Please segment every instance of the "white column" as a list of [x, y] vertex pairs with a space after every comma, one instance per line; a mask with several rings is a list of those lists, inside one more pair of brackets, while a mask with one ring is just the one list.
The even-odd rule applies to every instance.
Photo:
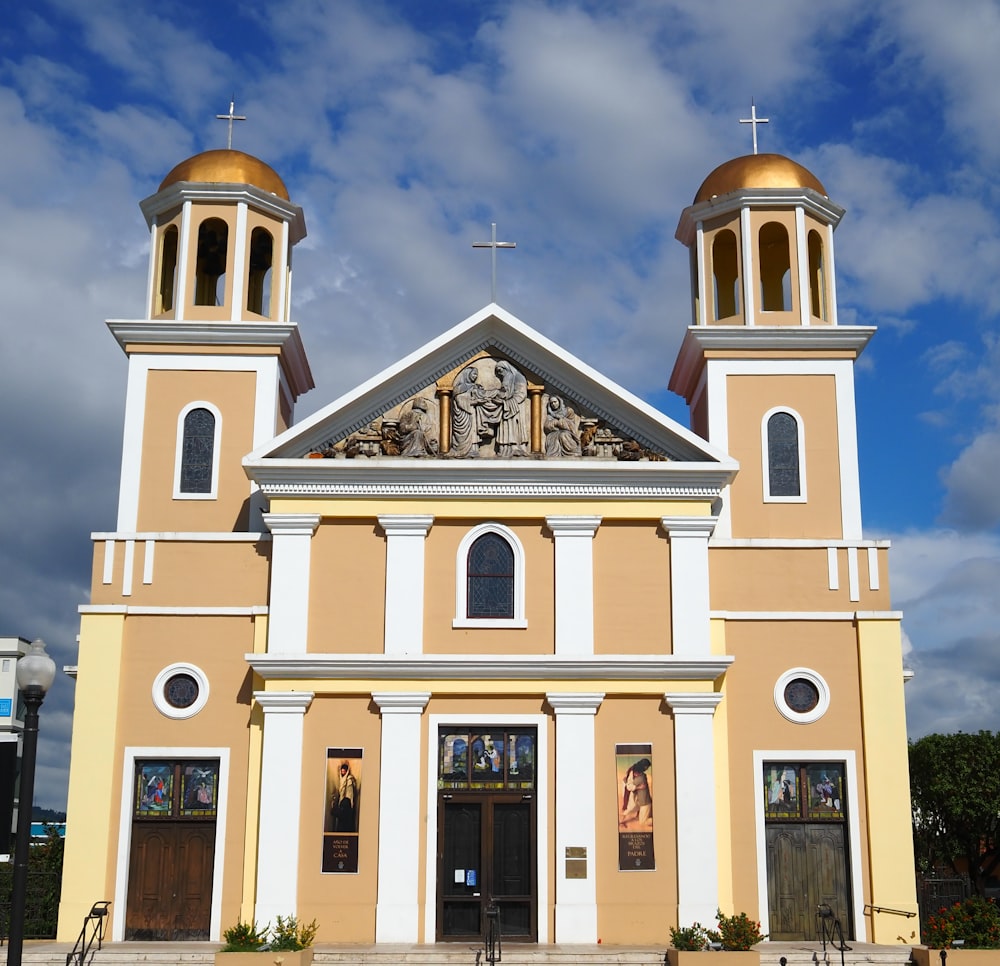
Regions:
[[602, 520], [601, 516], [548, 516], [545, 523], [553, 534], [555, 546], [555, 654], [560, 655], [592, 655], [594, 651], [594, 597], [593, 538]]
[[[715, 796], [716, 792], [713, 723], [714, 710], [723, 698], [719, 693], [666, 693], [664, 697], [674, 716], [678, 900], [678, 922], [683, 925], [714, 922], [719, 900], [718, 858]], [[694, 781], [705, 793], [695, 795], [690, 792]]]
[[268, 651], [282, 653], [305, 653], [307, 649], [311, 538], [320, 520], [319, 514], [286, 514], [264, 513], [263, 520], [272, 534], [272, 549], [268, 631]]
[[660, 522], [670, 541], [670, 575], [672, 655], [694, 658], [707, 657], [710, 653], [710, 613], [708, 542], [716, 522], [715, 517], [663, 517]]
[[275, 916], [295, 914], [297, 910], [297, 886], [300, 826], [301, 822], [301, 794], [304, 714], [314, 698], [313, 692], [254, 692], [254, 697], [264, 714], [259, 813], [255, 921], [262, 924], [274, 921]]
[[[421, 715], [430, 697], [430, 692], [376, 692], [371, 695], [381, 712], [381, 753], [379, 803], [378, 885], [375, 933], [376, 942], [416, 943], [418, 939], [418, 894], [420, 845], [424, 838], [420, 799], [421, 773]], [[427, 856], [427, 862], [435, 862], [434, 856]]]
[[423, 629], [425, 566], [424, 560], [425, 538], [435, 518], [430, 515], [379, 515], [378, 522], [386, 534], [387, 546], [385, 589], [384, 651], [387, 655], [420, 654], [423, 650]]
[[[556, 715], [555, 740], [556, 775], [555, 780], [555, 942], [560, 943], [597, 943], [596, 860], [596, 821], [595, 716], [604, 698], [604, 693], [547, 693], [546, 699]], [[586, 864], [586, 878], [567, 878], [567, 851], [584, 849]]]

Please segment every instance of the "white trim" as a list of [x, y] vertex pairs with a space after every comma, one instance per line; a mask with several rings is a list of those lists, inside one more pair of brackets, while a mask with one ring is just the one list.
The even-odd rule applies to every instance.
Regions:
[[125, 917], [128, 891], [128, 876], [131, 842], [133, 786], [136, 759], [168, 759], [177, 761], [195, 759], [219, 759], [219, 780], [215, 829], [215, 848], [212, 883], [212, 903], [210, 925], [210, 941], [217, 942], [221, 940], [221, 914], [226, 841], [229, 777], [230, 747], [152, 746], [126, 746], [123, 751], [123, 759], [118, 844], [112, 917], [111, 939], [115, 942], [124, 942]]
[[858, 560], [858, 549], [855, 547], [847, 547], [849, 599], [853, 602], [860, 601], [859, 571]]
[[143, 542], [144, 554], [142, 583], [150, 586], [153, 582], [155, 550], [155, 540], [148, 539]]
[[386, 537], [386, 556], [384, 622], [384, 653], [401, 655], [423, 652], [425, 565], [425, 540], [434, 520], [433, 515], [384, 514], [377, 517]]
[[[555, 791], [554, 804], [555, 826], [555, 942], [597, 944], [598, 940], [596, 796], [598, 785], [596, 776], [595, 717], [605, 697], [603, 692], [581, 693], [549, 693], [545, 697], [555, 716]], [[571, 847], [582, 847], [588, 859], [586, 879], [567, 879], [565, 857]]]
[[516, 725], [527, 725], [536, 727], [536, 786], [534, 795], [536, 803], [536, 838], [537, 942], [541, 945], [549, 943], [549, 871], [548, 804], [550, 799], [548, 733], [549, 716], [542, 714], [465, 715], [464, 714], [428, 714], [427, 797], [426, 843], [424, 921], [425, 942], [433, 942], [436, 935], [437, 862], [433, 857], [437, 855], [438, 842], [437, 815], [437, 736], [440, 727], [451, 725], [461, 726], [494, 725], [501, 727]]
[[753, 750], [753, 780], [749, 786], [754, 790], [743, 794], [753, 794], [755, 802], [757, 869], [759, 907], [758, 917], [763, 929], [767, 931], [769, 921], [766, 844], [763, 796], [759, 792], [764, 763], [768, 761], [805, 763], [820, 762], [843, 762], [847, 781], [848, 864], [853, 909], [854, 938], [859, 942], [867, 942], [861, 869], [863, 856], [858, 798], [858, 777], [855, 751], [815, 750], [805, 749], [783, 750]]
[[107, 615], [116, 614], [132, 616], [211, 616], [219, 617], [268, 615], [269, 609], [266, 605], [236, 606], [149, 606], [99, 604], [95, 605], [78, 605], [77, 612], [82, 615]]
[[717, 521], [715, 517], [662, 517], [660, 523], [669, 538], [670, 554], [671, 637], [672, 653], [678, 656], [693, 658], [708, 656], [711, 652], [710, 623], [710, 579], [708, 543]]
[[185, 311], [188, 294], [187, 268], [191, 255], [192, 247], [191, 243], [192, 205], [190, 200], [185, 200], [182, 205], [181, 212], [178, 252], [177, 282], [176, 286], [174, 320], [183, 321], [187, 316]]
[[[456, 599], [456, 612], [452, 624], [453, 628], [527, 628], [527, 621], [525, 615], [525, 555], [520, 541], [512, 530], [498, 522], [486, 522], [473, 527], [463, 536], [456, 553], [455, 577]], [[514, 561], [513, 592], [513, 618], [469, 618], [467, 604], [467, 577], [468, 555], [473, 543], [486, 533], [495, 533], [508, 543], [513, 553]]]
[[[803, 667], [795, 667], [786, 671], [778, 677], [773, 690], [773, 699], [778, 712], [789, 721], [801, 725], [811, 724], [823, 717], [829, 708], [831, 697], [829, 686], [823, 677], [816, 671]], [[789, 682], [802, 677], [815, 686], [818, 693], [818, 701], [816, 707], [807, 712], [799, 712], [790, 707], [785, 700], [784, 692]]]
[[[708, 325], [707, 286], [709, 267], [708, 254], [705, 243], [704, 222], [699, 220], [696, 227], [695, 270], [698, 295], [698, 312], [693, 324]], [[711, 269], [714, 274], [714, 260], [711, 265]], [[715, 307], [713, 304], [713, 316]]]
[[809, 265], [807, 237], [804, 208], [800, 203], [794, 206], [794, 215], [796, 246], [796, 257], [798, 288], [799, 320], [802, 326], [811, 326], [811, 311]]
[[247, 238], [248, 222], [248, 208], [246, 200], [241, 199], [237, 202], [232, 273], [232, 283], [230, 287], [232, 301], [231, 312], [231, 321], [236, 322], [243, 321], [245, 317], [248, 282]]
[[834, 224], [826, 224], [826, 231], [827, 237], [824, 252], [824, 257], [826, 276], [826, 296], [828, 300], [829, 320], [833, 326], [838, 326], [838, 304], [836, 286], [836, 276], [834, 260], [834, 245], [833, 240]]
[[[150, 233], [150, 255], [147, 276], [147, 292], [146, 313], [151, 318], [155, 313], [157, 298], [156, 290], [159, 279], [162, 275], [162, 245], [158, 239], [158, 231], [159, 227], [158, 218], [153, 218], [148, 226]], [[159, 266], [161, 271], [156, 271]]]
[[115, 540], [161, 541], [220, 542], [257, 542], [263, 539], [270, 539], [270, 533], [265, 531], [250, 532], [246, 531], [236, 532], [151, 531], [138, 532], [132, 531], [91, 532], [91, 540], [104, 540], [113, 545]]
[[[768, 410], [763, 416], [761, 422], [761, 438], [763, 499], [765, 503], [807, 503], [806, 474], [806, 451], [804, 433], [804, 423], [800, 414], [789, 406], [777, 406]], [[772, 495], [771, 490], [770, 461], [768, 423], [771, 417], [780, 413], [789, 415], [796, 423], [799, 484], [799, 494], [791, 496]]]
[[126, 540], [124, 548], [123, 578], [121, 594], [126, 597], [131, 596], [134, 571], [135, 540]]
[[[189, 402], [180, 412], [177, 420], [173, 496], [174, 500], [215, 500], [218, 496], [218, 481], [221, 450], [222, 413], [214, 404], [203, 400]], [[212, 475], [209, 493], [185, 492], [181, 490], [181, 483], [185, 421], [188, 414], [197, 409], [204, 409], [212, 414], [214, 421], [214, 433], [212, 455]]]
[[105, 539], [103, 572], [102, 579], [103, 584], [107, 585], [111, 584], [113, 579], [115, 548], [115, 541], [112, 539]]
[[594, 652], [594, 616], [595, 610], [594, 589], [593, 540], [602, 520], [601, 516], [553, 516], [545, 517], [546, 525], [552, 533], [554, 545], [555, 654], [583, 656]]
[[315, 678], [329, 680], [426, 680], [430, 678], [481, 681], [491, 679], [529, 681], [585, 681], [618, 680], [639, 682], [653, 690], [665, 680], [715, 681], [725, 673], [734, 660], [733, 656], [713, 655], [698, 659], [682, 658], [671, 655], [648, 655], [565, 657], [548, 654], [513, 655], [509, 654], [471, 654], [453, 655], [421, 654], [402, 657], [379, 654], [327, 654], [311, 652], [307, 654], [273, 653], [246, 653], [245, 660], [263, 680]]
[[853, 363], [844, 360], [835, 379], [839, 452], [841, 503], [843, 535], [848, 540], [861, 540], [862, 534], [859, 459], [858, 448]]
[[756, 323], [757, 286], [754, 276], [754, 256], [757, 250], [752, 238], [751, 210], [748, 205], [742, 205], [740, 211], [740, 220], [741, 248], [743, 275], [743, 315], [746, 327], [754, 327]]
[[[664, 693], [664, 700], [672, 713], [674, 726], [675, 796], [678, 904], [677, 910], [679, 922], [712, 922], [719, 905], [719, 870], [716, 796], [714, 714], [723, 697], [720, 692], [705, 693]], [[701, 787], [714, 792], [704, 795], [692, 795], [690, 787], [692, 775], [698, 775]]]
[[[208, 678], [201, 669], [190, 663], [180, 662], [166, 666], [155, 676], [151, 689], [153, 702], [158, 711], [166, 717], [178, 720], [191, 718], [202, 710], [208, 701], [210, 691]], [[185, 708], [179, 708], [172, 705], [165, 699], [164, 688], [168, 680], [178, 674], [185, 674], [194, 678], [198, 685], [198, 696], [192, 704]]]
[[874, 591], [880, 590], [880, 577], [877, 547], [873, 546], [867, 546], [867, 559], [869, 578], [869, 590]]
[[[381, 721], [379, 793], [377, 895], [375, 913], [375, 943], [417, 943], [419, 935], [419, 874], [421, 827], [420, 804], [421, 717], [430, 697], [430, 692], [372, 692], [371, 698], [379, 707]], [[428, 742], [428, 758], [436, 762], [436, 742]], [[428, 867], [436, 864], [429, 849], [425, 855]], [[430, 812], [426, 825], [431, 825]], [[430, 786], [436, 788], [436, 779]]]
[[311, 539], [320, 521], [320, 514], [287, 514], [268, 513], [261, 515], [272, 536], [271, 574], [269, 596], [268, 650], [286, 653], [305, 653], [307, 649], [311, 556]]
[[314, 697], [312, 692], [256, 692], [252, 695], [263, 713], [263, 735], [260, 773], [267, 778], [261, 783], [259, 805], [255, 921], [270, 922], [278, 915], [286, 915], [297, 907], [297, 894], [300, 842], [304, 716]]
[[288, 317], [287, 301], [286, 294], [289, 288], [290, 268], [289, 223], [283, 220], [281, 224], [279, 257], [277, 265], [272, 264], [272, 317], [279, 322], [285, 322]]
[[827, 550], [828, 588], [831, 591], [838, 591], [840, 586], [839, 569], [838, 547], [831, 545]]
[[149, 367], [144, 361], [132, 358], [129, 363], [127, 379], [117, 524], [117, 531], [134, 531], [137, 527], [138, 509], [145, 422], [145, 410]]
[[711, 542], [713, 547], [738, 548], [801, 549], [823, 549], [843, 547], [852, 547], [878, 549], [890, 549], [891, 541], [886, 539], [870, 540], [838, 540], [807, 538], [727, 538], [723, 539], [716, 537]]

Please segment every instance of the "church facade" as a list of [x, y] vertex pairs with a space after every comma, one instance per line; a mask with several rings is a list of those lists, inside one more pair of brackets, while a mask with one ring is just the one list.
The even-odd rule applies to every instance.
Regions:
[[111, 898], [113, 939], [216, 939], [236, 921], [318, 920], [320, 942], [476, 942], [494, 914], [508, 942], [666, 943], [668, 924], [713, 923], [716, 910], [750, 913], [774, 939], [813, 938], [816, 906], [826, 903], [856, 940], [898, 942], [902, 912], [915, 912], [899, 613], [889, 609], [887, 544], [862, 537], [853, 371], [873, 329], [838, 325], [832, 234], [843, 213], [808, 170], [776, 154], [737, 158], [712, 172], [681, 217], [676, 237], [691, 250], [692, 316], [669, 382], [689, 403], [692, 429], [677, 424], [493, 303], [299, 423], [293, 405], [314, 384], [298, 327], [289, 319], [292, 249], [305, 235], [304, 217], [274, 170], [248, 154], [211, 150], [179, 164], [143, 206], [152, 244], [145, 318], [108, 321], [129, 362], [120, 493], [116, 529], [95, 533], [91, 597], [81, 615], [60, 938], [73, 939], [92, 902]]

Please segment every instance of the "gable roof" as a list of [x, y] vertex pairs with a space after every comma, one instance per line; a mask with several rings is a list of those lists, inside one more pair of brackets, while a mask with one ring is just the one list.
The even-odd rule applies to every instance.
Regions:
[[[629, 466], [641, 476], [654, 468], [672, 475], [682, 471], [704, 478], [709, 490], [716, 491], [736, 473], [737, 462], [679, 424], [601, 374], [505, 310], [494, 302], [250, 453], [243, 461], [246, 473], [272, 495], [306, 476], [319, 486], [321, 480], [372, 479], [379, 471], [396, 480], [451, 476], [462, 479], [519, 478], [555, 479], [559, 475], [593, 479], [613, 473], [620, 478]], [[654, 456], [654, 462], [588, 458], [549, 460], [527, 458], [470, 460], [438, 458], [410, 459], [400, 456], [353, 459], [308, 459], [337, 441], [369, 427], [375, 419], [434, 387], [435, 382], [485, 352], [503, 357], [526, 370], [550, 392], [559, 393], [582, 406], [595, 418], [625, 434]]]

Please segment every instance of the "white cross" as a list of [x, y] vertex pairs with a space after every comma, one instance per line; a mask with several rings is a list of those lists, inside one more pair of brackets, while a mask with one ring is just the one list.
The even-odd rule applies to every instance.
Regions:
[[754, 100], [752, 97], [751, 108], [751, 117], [747, 119], [740, 119], [740, 123], [752, 125], [753, 153], [755, 156], [758, 152], [757, 133], [757, 124], [769, 123], [769, 119], [765, 118], [757, 118]]
[[227, 149], [232, 150], [233, 121], [239, 120], [242, 121], [247, 119], [246, 116], [235, 115], [235, 96], [234, 94], [230, 104], [229, 113], [226, 115], [216, 115], [216, 119], [228, 120], [228, 130]]
[[496, 303], [496, 252], [498, 248], [516, 248], [516, 242], [498, 242], [496, 239], [496, 223], [491, 223], [491, 242], [473, 243], [472, 247], [477, 248], [491, 248], [491, 303]]

